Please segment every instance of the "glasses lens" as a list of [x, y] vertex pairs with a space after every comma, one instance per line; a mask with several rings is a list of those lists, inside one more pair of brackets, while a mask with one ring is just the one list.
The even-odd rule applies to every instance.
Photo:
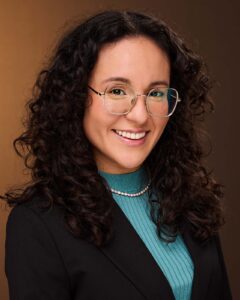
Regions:
[[160, 87], [159, 87], [150, 91], [148, 95], [147, 100], [148, 109], [151, 114], [155, 116], [165, 117], [171, 115], [173, 112], [176, 106], [178, 97], [178, 94], [176, 90], [172, 88]]
[[126, 113], [130, 110], [131, 106], [132, 99], [134, 98], [134, 93], [130, 87], [123, 85], [117, 85], [115, 86], [110, 86], [106, 89], [105, 93], [104, 102], [107, 109], [110, 113], [117, 114], [122, 114]]

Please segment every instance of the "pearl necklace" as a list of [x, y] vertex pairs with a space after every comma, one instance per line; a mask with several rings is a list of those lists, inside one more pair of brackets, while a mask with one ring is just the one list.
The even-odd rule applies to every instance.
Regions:
[[111, 187], [111, 191], [115, 194], [116, 194], [129, 197], [137, 197], [143, 194], [149, 189], [150, 183], [152, 181], [149, 181], [148, 185], [141, 191], [137, 193], [128, 193], [119, 191], [112, 188]]

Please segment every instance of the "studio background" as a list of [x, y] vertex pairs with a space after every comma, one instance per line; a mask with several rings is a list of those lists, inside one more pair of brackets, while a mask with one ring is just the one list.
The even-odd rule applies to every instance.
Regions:
[[[218, 82], [212, 92], [216, 102], [216, 112], [207, 119], [207, 129], [212, 138], [213, 151], [208, 160], [209, 169], [213, 169], [216, 179], [226, 186], [226, 197], [225, 202], [227, 222], [221, 232], [224, 254], [233, 295], [233, 299], [239, 299], [240, 292], [239, 281], [240, 273], [239, 268], [240, 264], [239, 219], [239, 160], [240, 146], [238, 117], [240, 108], [239, 71], [239, 55], [240, 51], [239, 42], [239, 4], [238, 0], [220, 1], [208, 1], [148, 0], [109, 1], [49, 0], [36, 1], [30, 0], [12, 0], [8, 1], [0, 0], [0, 171], [0, 194], [4, 193], [8, 188], [25, 182], [30, 178], [24, 172], [23, 164], [13, 151], [12, 142], [23, 130], [21, 121], [25, 113], [24, 105], [31, 96], [31, 90], [37, 75], [46, 62], [58, 39], [69, 25], [76, 21], [100, 10], [119, 8], [140, 10], [161, 17], [182, 36], [187, 44], [204, 58], [208, 66], [210, 75]], [[0, 208], [0, 299], [8, 300], [8, 291], [7, 282], [4, 271], [4, 254], [5, 230], [6, 222], [9, 211], [1, 203]]]

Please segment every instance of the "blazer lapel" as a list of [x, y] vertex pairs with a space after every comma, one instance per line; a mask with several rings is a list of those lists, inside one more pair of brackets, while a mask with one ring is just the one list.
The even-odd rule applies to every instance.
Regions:
[[[149, 251], [146, 246], [116, 202], [114, 200], [114, 205], [113, 209], [114, 217], [113, 225], [115, 233], [114, 240], [106, 246], [100, 248], [100, 249], [132, 283], [146, 299], [157, 300], [161, 299], [168, 300], [173, 300], [175, 299], [171, 288], [166, 278]], [[191, 300], [196, 300], [205, 299], [205, 295], [211, 277], [211, 273], [213, 269], [214, 253], [212, 250], [212, 242], [210, 241], [204, 245], [202, 245], [194, 239], [190, 231], [190, 226], [186, 224], [183, 234], [183, 238], [194, 264], [194, 275], [192, 289]]]
[[168, 300], [174, 300], [174, 296], [171, 288], [166, 278], [143, 242], [119, 206], [118, 206], [114, 200], [114, 219], [113, 224], [115, 233], [114, 240], [106, 246], [100, 248], [100, 249], [132, 283], [146, 299], [157, 300], [161, 299]]
[[212, 270], [213, 272], [214, 253], [212, 245], [213, 241], [209, 241], [205, 244], [201, 245], [200, 243], [195, 240], [190, 232], [190, 225], [186, 225], [184, 230], [183, 237], [185, 243], [188, 249], [194, 264], [194, 275], [192, 289], [191, 300], [195, 300], [206, 299], [205, 295], [211, 278]]

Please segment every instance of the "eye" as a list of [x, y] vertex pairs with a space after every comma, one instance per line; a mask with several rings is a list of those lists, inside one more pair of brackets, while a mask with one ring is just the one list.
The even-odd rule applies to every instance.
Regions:
[[126, 93], [124, 89], [116, 88], [111, 88], [108, 92], [108, 93], [118, 96], [122, 96], [126, 95]]
[[149, 95], [151, 97], [157, 97], [161, 98], [165, 96], [166, 92], [165, 94], [165, 91], [159, 90], [154, 90], [150, 92]]

